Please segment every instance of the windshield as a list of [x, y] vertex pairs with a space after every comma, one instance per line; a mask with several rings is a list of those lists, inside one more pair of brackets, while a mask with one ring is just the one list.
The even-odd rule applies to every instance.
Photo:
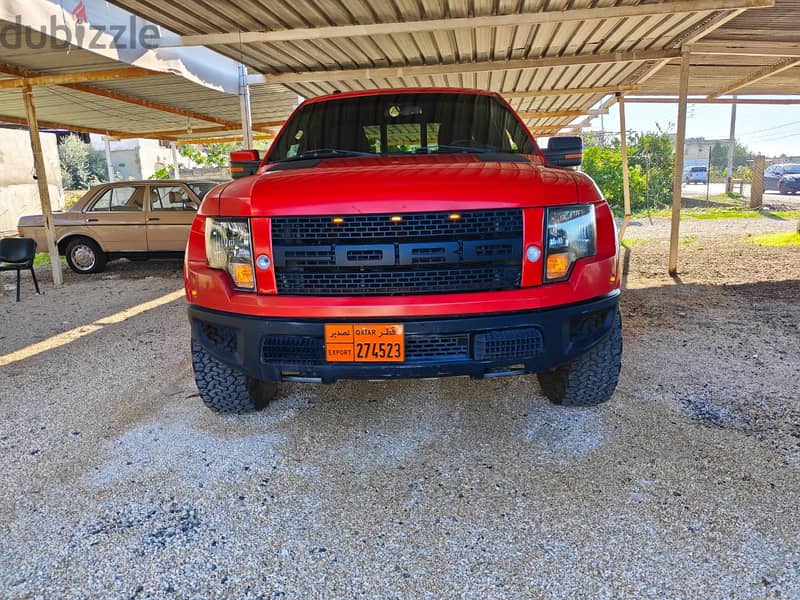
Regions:
[[789, 164], [784, 167], [784, 173], [787, 174], [800, 174], [800, 164]]
[[433, 93], [400, 93], [336, 99], [309, 104], [299, 109], [274, 144], [268, 158], [270, 162], [298, 159], [388, 155], [464, 153], [508, 153], [537, 154], [536, 148], [526, 129], [510, 110], [495, 97], [475, 94]]
[[202, 200], [207, 192], [218, 184], [215, 182], [196, 182], [187, 182], [187, 184], [192, 190], [198, 198]]

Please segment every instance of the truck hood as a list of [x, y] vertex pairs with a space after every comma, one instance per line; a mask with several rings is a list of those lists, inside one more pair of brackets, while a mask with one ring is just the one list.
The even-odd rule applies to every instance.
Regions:
[[519, 155], [463, 155], [340, 158], [282, 163], [266, 166], [259, 174], [234, 181], [221, 190], [217, 204], [205, 202], [203, 213], [231, 216], [263, 216], [349, 214], [377, 212], [407, 212], [529, 207], [597, 200], [596, 187], [590, 179], [575, 171], [545, 167], [533, 159]]

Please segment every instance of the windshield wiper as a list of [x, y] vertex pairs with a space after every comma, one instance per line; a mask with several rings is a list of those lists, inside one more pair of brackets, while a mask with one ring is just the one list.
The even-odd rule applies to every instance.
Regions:
[[437, 152], [444, 150], [448, 152], [477, 153], [509, 153], [514, 151], [502, 150], [489, 146], [471, 146], [449, 145], [439, 144]]
[[359, 157], [357, 156], [377, 156], [373, 153], [342, 149], [328, 148], [307, 150], [287, 160], [302, 160], [324, 158]]

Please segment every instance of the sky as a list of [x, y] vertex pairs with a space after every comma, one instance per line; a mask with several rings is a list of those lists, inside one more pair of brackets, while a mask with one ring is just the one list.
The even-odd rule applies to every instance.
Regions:
[[[800, 156], [800, 105], [775, 106], [771, 105], [741, 105], [737, 106], [736, 133], [737, 141], [755, 153], [770, 157], [777, 157], [784, 153], [788, 156]], [[707, 139], [729, 138], [731, 110], [730, 105], [689, 104], [686, 137], [703, 137]], [[626, 106], [626, 129], [641, 132], [656, 131], [658, 125], [674, 134], [677, 117], [677, 104], [636, 104], [628, 102]], [[619, 132], [619, 107], [615, 104], [603, 118], [603, 124], [606, 131]], [[591, 123], [591, 130], [601, 130], [601, 118], [596, 116]]]

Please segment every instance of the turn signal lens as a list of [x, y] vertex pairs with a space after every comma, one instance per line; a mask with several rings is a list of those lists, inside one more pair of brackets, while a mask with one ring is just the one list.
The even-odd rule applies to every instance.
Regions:
[[234, 283], [238, 288], [251, 289], [255, 287], [255, 280], [252, 264], [236, 263], [229, 264], [229, 272]]
[[569, 255], [566, 253], [548, 254], [546, 268], [546, 273], [547, 279], [558, 279], [564, 277], [570, 269], [570, 262]]
[[396, 222], [394, 223], [400, 222], [403, 220], [402, 216], [391, 216], [390, 219], [391, 222]]
[[344, 219], [341, 217], [334, 217], [332, 220], [334, 224], [340, 224], [344, 222]]

